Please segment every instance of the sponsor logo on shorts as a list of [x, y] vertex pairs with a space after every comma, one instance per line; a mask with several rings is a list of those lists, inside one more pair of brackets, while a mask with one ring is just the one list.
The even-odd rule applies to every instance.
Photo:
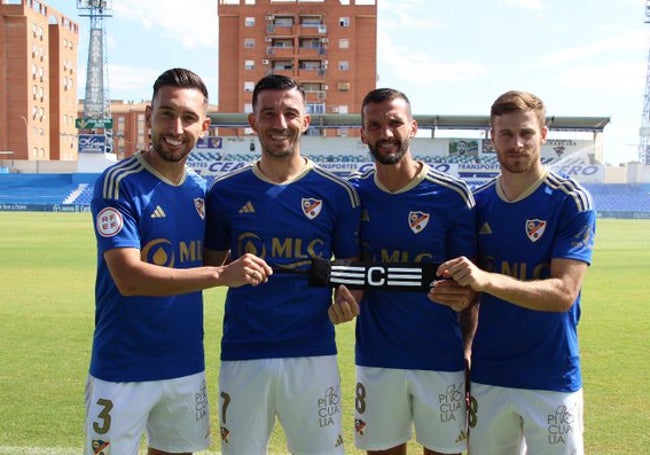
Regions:
[[220, 426], [220, 434], [222, 442], [227, 443], [225, 444], [229, 443], [229, 439], [230, 431], [224, 426]]
[[110, 441], [98, 440], [92, 440], [92, 445], [93, 453], [96, 455], [110, 455]]
[[549, 444], [565, 444], [567, 439], [572, 439], [574, 431], [573, 425], [575, 418], [573, 414], [568, 410], [566, 406], [562, 405], [556, 409], [555, 414], [550, 414], [547, 416], [548, 430], [548, 440]]
[[335, 423], [334, 417], [340, 413], [340, 392], [338, 387], [329, 387], [324, 392], [321, 398], [317, 399], [318, 415], [319, 424], [321, 428], [336, 424]]
[[200, 391], [195, 394], [195, 405], [196, 421], [200, 421], [206, 417], [209, 411], [208, 402], [206, 382], [202, 380]]
[[464, 385], [462, 382], [459, 384], [453, 384], [449, 385], [444, 393], [439, 394], [439, 399], [440, 421], [443, 422], [457, 421], [464, 413], [462, 407], [464, 396]]
[[464, 429], [463, 428], [455, 440], [454, 442], [457, 444], [468, 440], [468, 431]]
[[355, 419], [355, 432], [359, 435], [363, 436], [367, 425], [366, 422], [360, 419]]

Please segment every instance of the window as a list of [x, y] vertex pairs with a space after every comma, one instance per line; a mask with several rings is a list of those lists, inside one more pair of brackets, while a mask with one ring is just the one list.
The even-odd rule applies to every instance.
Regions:
[[294, 22], [294, 20], [293, 16], [275, 16], [273, 22], [274, 25], [283, 27], [286, 26], [293, 26]]
[[244, 47], [247, 48], [254, 48], [255, 46], [255, 39], [253, 38], [248, 38], [244, 40]]
[[254, 60], [245, 60], [244, 64], [244, 68], [247, 70], [251, 70], [254, 69], [255, 64]]
[[245, 26], [247, 27], [251, 27], [255, 26], [255, 17], [246, 17], [245, 20]]
[[299, 43], [300, 47], [303, 48], [319, 48], [320, 46], [321, 40], [318, 38], [300, 38]]
[[307, 113], [314, 114], [321, 114], [325, 112], [325, 105], [322, 103], [308, 103], [307, 106]]
[[244, 106], [244, 113], [251, 113], [253, 112], [253, 108], [252, 103], [245, 103]]
[[272, 45], [273, 47], [282, 48], [292, 48], [293, 46], [293, 39], [276, 39], [272, 41]]
[[340, 61], [338, 65], [339, 70], [344, 71], [346, 71], [350, 69], [350, 66], [348, 61]]
[[255, 82], [251, 81], [245, 81], [244, 84], [244, 90], [247, 92], [253, 92], [255, 84]]
[[321, 69], [321, 62], [317, 60], [313, 61], [309, 60], [302, 60], [300, 61], [299, 62], [299, 69], [304, 70], [308, 70], [315, 71]]
[[272, 65], [272, 69], [275, 70], [293, 70], [293, 62], [291, 61], [274, 61]]
[[349, 39], [340, 39], [339, 42], [339, 48], [342, 49], [348, 49], [350, 45]]
[[300, 19], [300, 24], [305, 27], [313, 26], [318, 27], [322, 25], [321, 17], [319, 16], [301, 16]]
[[348, 17], [343, 17], [339, 18], [339, 25], [342, 27], [349, 27], [350, 25], [350, 18]]

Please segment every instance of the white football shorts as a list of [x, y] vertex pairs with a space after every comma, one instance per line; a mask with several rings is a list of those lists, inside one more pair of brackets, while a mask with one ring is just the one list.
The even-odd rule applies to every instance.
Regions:
[[458, 453], [465, 450], [467, 436], [465, 386], [465, 371], [441, 372], [435, 371], [392, 369], [356, 366], [357, 378], [355, 405], [355, 443], [358, 448], [366, 450], [384, 450], [404, 443], [412, 438], [412, 427], [415, 426], [417, 442], [428, 449], [443, 453]]
[[222, 361], [219, 376], [219, 413], [222, 455], [247, 455], [266, 454], [269, 439], [276, 416], [285, 431], [289, 453], [295, 454], [344, 454], [341, 421], [341, 401], [340, 379], [336, 355], [293, 358], [260, 359], [239, 361]]
[[111, 454], [137, 455], [142, 435], [146, 429], [149, 446], [162, 451], [171, 452], [194, 452], [207, 449], [210, 443], [209, 409], [205, 378], [205, 373], [201, 372], [190, 376], [165, 380], [137, 382], [109, 382], [88, 376], [86, 390], [85, 455]]
[[520, 455], [524, 453], [539, 455], [584, 455], [584, 447], [583, 394], [581, 390], [569, 393], [550, 391], [509, 388], [493, 386], [472, 382], [469, 410], [469, 455]]

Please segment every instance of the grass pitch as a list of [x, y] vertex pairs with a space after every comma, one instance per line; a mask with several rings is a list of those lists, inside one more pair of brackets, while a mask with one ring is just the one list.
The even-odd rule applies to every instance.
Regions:
[[[87, 372], [94, 316], [95, 243], [90, 214], [28, 213], [0, 212], [0, 455], [48, 453], [62, 455], [82, 453], [84, 412], [83, 392]], [[650, 279], [650, 221], [622, 220], [599, 220], [593, 264], [588, 273], [584, 287], [580, 332], [584, 375], [586, 453], [602, 455], [647, 453], [650, 443], [650, 411], [647, 398], [650, 394], [649, 325], [648, 283]], [[214, 452], [218, 451], [216, 384], [224, 291], [217, 289], [205, 293], [207, 371], [212, 409]], [[337, 327], [339, 358], [343, 387], [343, 412], [347, 453], [363, 453], [353, 448], [354, 365], [353, 360], [354, 328], [352, 323]], [[270, 447], [270, 453], [287, 453], [282, 432], [277, 424]], [[422, 453], [413, 442], [408, 453]]]

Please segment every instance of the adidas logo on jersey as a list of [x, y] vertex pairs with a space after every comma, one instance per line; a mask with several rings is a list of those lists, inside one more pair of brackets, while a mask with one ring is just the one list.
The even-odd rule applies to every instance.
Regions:
[[166, 216], [166, 214], [164, 210], [158, 205], [157, 205], [153, 213], [151, 214], [151, 218], [165, 218]]
[[242, 214], [243, 213], [255, 213], [255, 209], [253, 205], [249, 200], [246, 204], [239, 209], [238, 213]]
[[343, 446], [344, 442], [343, 438], [341, 434], [339, 434], [336, 441], [335, 447]]

